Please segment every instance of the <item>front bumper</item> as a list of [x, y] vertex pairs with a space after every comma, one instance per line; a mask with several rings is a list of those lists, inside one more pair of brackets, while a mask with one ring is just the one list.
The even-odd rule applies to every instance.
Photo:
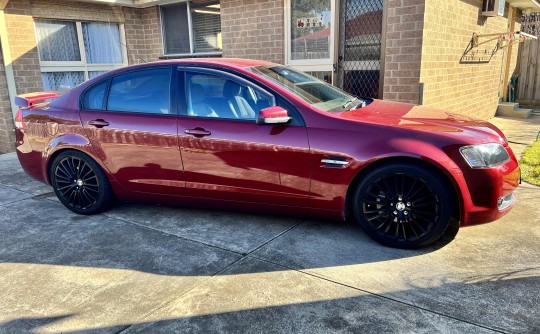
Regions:
[[520, 180], [520, 169], [516, 158], [511, 150], [507, 148], [511, 157], [510, 161], [502, 165], [491, 168], [462, 168], [463, 176], [468, 192], [462, 192], [463, 202], [462, 226], [486, 223], [496, 220], [500, 218], [509, 212], [516, 202], [515, 191], [519, 184]]

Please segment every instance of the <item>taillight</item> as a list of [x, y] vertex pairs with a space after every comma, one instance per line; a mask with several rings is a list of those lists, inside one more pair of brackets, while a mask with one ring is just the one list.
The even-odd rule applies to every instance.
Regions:
[[18, 110], [15, 117], [15, 127], [19, 129], [23, 129], [24, 127], [24, 121], [23, 116], [22, 109], [18, 109]]

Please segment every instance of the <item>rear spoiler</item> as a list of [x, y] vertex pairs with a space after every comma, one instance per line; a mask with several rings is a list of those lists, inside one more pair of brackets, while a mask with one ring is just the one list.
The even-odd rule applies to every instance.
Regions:
[[31, 107], [37, 103], [41, 102], [45, 102], [48, 100], [54, 99], [59, 97], [59, 94], [56, 92], [49, 91], [47, 92], [40, 92], [18, 95], [20, 96], [15, 97], [15, 104], [20, 107], [25, 108]]

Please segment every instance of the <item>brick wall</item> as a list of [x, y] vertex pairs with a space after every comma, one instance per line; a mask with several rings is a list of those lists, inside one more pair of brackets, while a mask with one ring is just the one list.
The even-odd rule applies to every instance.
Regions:
[[[494, 116], [498, 102], [498, 94], [501, 77], [504, 51], [500, 49], [489, 63], [475, 64], [460, 63], [461, 58], [472, 37], [473, 32], [480, 34], [501, 33], [508, 30], [508, 5], [505, 17], [492, 17], [486, 18], [480, 15], [482, 0], [426, 0], [423, 38], [421, 76], [420, 80], [424, 83], [424, 104], [451, 110], [460, 113], [484, 119], [488, 119]], [[516, 57], [512, 57], [513, 67], [515, 66]], [[490, 43], [487, 48], [492, 48], [495, 43]], [[517, 53], [517, 47], [512, 52]]]
[[129, 64], [137, 64], [144, 63], [143, 58], [145, 61], [148, 54], [144, 36], [144, 31], [142, 22], [143, 20], [143, 12], [141, 9], [124, 7], [123, 9], [125, 21], [124, 23], [124, 27]]
[[112, 22], [124, 22], [124, 16], [120, 7], [100, 5], [92, 5], [80, 2], [54, 0], [50, 1], [42, 0], [10, 0], [5, 9], [5, 17], [13, 65], [17, 94], [21, 94], [43, 90], [43, 86], [39, 62], [34, 26], [34, 18], [41, 18], [71, 20], [82, 20]]
[[143, 9], [142, 18], [143, 27], [146, 49], [147, 47], [146, 61], [154, 61], [159, 59], [159, 57], [163, 56], [163, 49], [161, 33], [159, 6], [155, 6], [153, 7]]
[[128, 61], [130, 65], [159, 60], [159, 57], [163, 56], [163, 51], [161, 33], [159, 10], [158, 6], [142, 9], [123, 7], [125, 21], [124, 25], [126, 40], [126, 44], [128, 48]]
[[15, 81], [17, 94], [21, 94], [43, 90], [36, 40], [34, 29], [34, 21], [32, 15], [32, 5], [30, 0], [14, 0], [9, 2], [5, 10], [5, 17], [11, 54], [13, 71], [16, 79]]
[[221, 17], [223, 49], [223, 57], [229, 57], [248, 58], [264, 60], [280, 63], [284, 63], [284, 0], [221, 0]]
[[3, 64], [3, 53], [0, 52], [0, 121], [0, 153], [12, 152], [15, 148], [15, 138], [13, 130], [13, 120], [10, 101], [8, 92], [5, 72]]
[[[7, 30], [7, 36], [15, 79], [16, 93], [21, 94], [43, 90], [43, 85], [34, 27], [34, 18], [41, 18], [71, 20], [81, 20], [124, 23], [124, 14], [121, 7], [101, 5], [95, 5], [81, 2], [60, 0], [10, 0], [4, 11]], [[10, 151], [14, 149], [12, 144], [13, 122], [11, 109], [5, 85], [5, 73], [2, 68], [0, 75], [0, 152]], [[128, 52], [128, 58], [133, 59], [133, 55]]]
[[[117, 22], [124, 23], [124, 17], [122, 8], [117, 6], [99, 5], [75, 1], [59, 0], [26, 0], [23, 2], [29, 2], [32, 17], [53, 18], [68, 20], [79, 20], [113, 22]], [[10, 0], [10, 2], [22, 2], [21, 0]]]
[[412, 103], [419, 103], [419, 88], [421, 63], [422, 59], [422, 31], [424, 27], [424, 4], [425, 0], [388, 0], [387, 5], [387, 18], [384, 75], [383, 99]]

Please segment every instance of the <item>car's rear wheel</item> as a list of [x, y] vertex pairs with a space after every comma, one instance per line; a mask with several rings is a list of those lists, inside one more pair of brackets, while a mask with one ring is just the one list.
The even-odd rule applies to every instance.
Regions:
[[63, 151], [54, 160], [51, 165], [50, 171], [51, 183], [58, 198], [67, 208], [74, 212], [87, 215], [94, 214], [104, 211], [111, 205], [113, 198], [113, 193], [109, 182], [101, 168], [94, 160], [82, 152], [74, 151]]
[[392, 164], [371, 171], [361, 179], [356, 190], [353, 200], [353, 208], [357, 222], [367, 234], [377, 241], [387, 246], [401, 248], [416, 248], [426, 246], [438, 239], [448, 227], [452, 218], [452, 211], [455, 204], [448, 184], [440, 175], [423, 166], [410, 164]]

